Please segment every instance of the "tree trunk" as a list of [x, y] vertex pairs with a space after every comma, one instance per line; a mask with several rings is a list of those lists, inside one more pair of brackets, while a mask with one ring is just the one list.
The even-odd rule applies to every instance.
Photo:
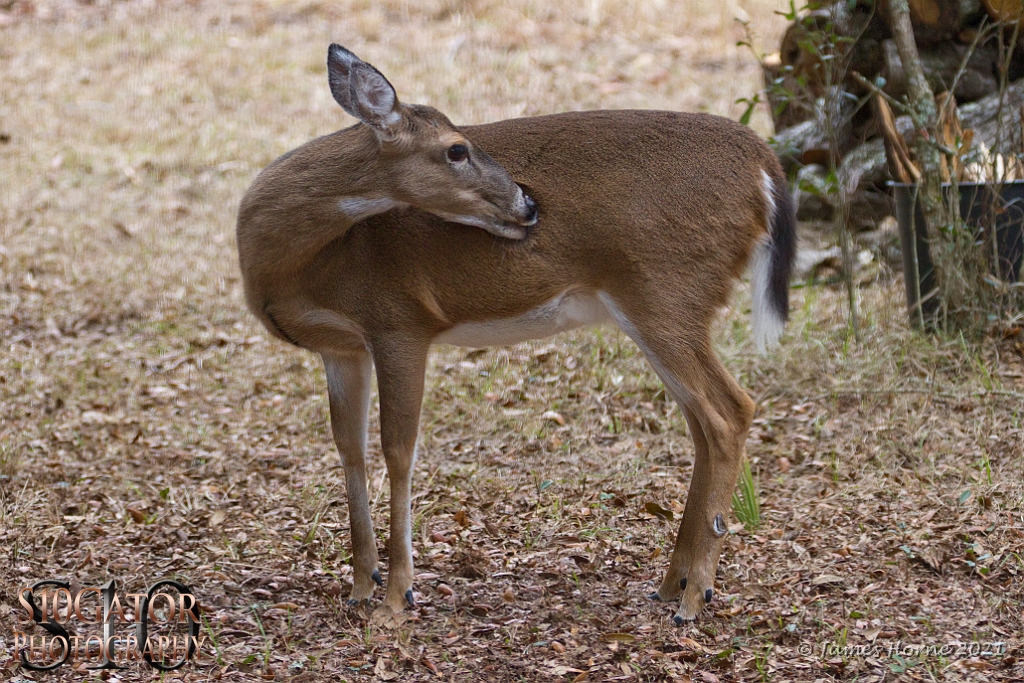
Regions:
[[[915, 123], [917, 130], [913, 141], [916, 157], [922, 168], [918, 194], [930, 241], [937, 245], [941, 239], [941, 233], [948, 223], [941, 188], [941, 154], [932, 141], [936, 139], [937, 123], [937, 113], [934, 94], [925, 77], [913, 32], [907, 0], [889, 0], [890, 24], [906, 78], [910, 106], [916, 113]], [[941, 292], [945, 279], [945, 270], [940, 258], [934, 258], [934, 264], [936, 280]], [[921, 296], [928, 295], [922, 291]]]
[[890, 20], [896, 46], [902, 63], [910, 105], [916, 113], [917, 134], [914, 141], [916, 155], [922, 166], [923, 206], [931, 230], [937, 230], [945, 222], [940, 189], [940, 152], [930, 140], [935, 134], [937, 115], [934, 94], [926, 79], [912, 29], [908, 0], [890, 0]]

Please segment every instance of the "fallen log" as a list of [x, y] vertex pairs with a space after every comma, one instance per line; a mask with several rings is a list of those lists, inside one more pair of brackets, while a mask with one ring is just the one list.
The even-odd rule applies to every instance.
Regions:
[[[984, 45], [977, 46], [971, 53], [971, 45], [949, 42], [918, 49], [926, 80], [935, 92], [946, 90], [956, 81], [953, 93], [958, 101], [971, 102], [984, 97], [998, 90], [999, 49], [996, 41], [990, 40]], [[903, 66], [894, 42], [886, 39], [881, 45], [884, 65], [880, 73], [886, 80], [884, 91], [899, 100], [907, 94], [907, 84]], [[1009, 76], [1012, 81], [1021, 76], [1020, 64], [1012, 63]], [[962, 64], [964, 68], [960, 78], [955, 80]], [[963, 65], [964, 59], [969, 55], [967, 63]]]
[[[1024, 104], [1024, 78], [1009, 85], [1001, 99], [999, 93], [994, 93], [980, 100], [958, 107], [963, 130], [974, 129], [974, 143], [984, 142], [992, 151], [1007, 154], [1020, 153], [1024, 148], [1022, 141], [1022, 108]], [[879, 200], [879, 192], [885, 192], [884, 184], [890, 179], [884, 140], [880, 137], [875, 137], [844, 152], [837, 169], [838, 178], [853, 201], [853, 214], [867, 223], [885, 216], [885, 204]], [[783, 132], [769, 140], [789, 174], [793, 174], [808, 164], [801, 159], [814, 158], [799, 142], [803, 139], [820, 141], [825, 139], [817, 122], [807, 121]], [[798, 210], [802, 219], [827, 219], [830, 209], [826, 199], [798, 191]], [[894, 123], [895, 130], [910, 145], [916, 132], [909, 116], [899, 116]], [[824, 166], [816, 175], [824, 176], [827, 172]]]
[[[975, 142], [983, 141], [994, 151], [1005, 153], [1017, 153], [1023, 150], [1021, 139], [1020, 107], [1024, 105], [1024, 78], [1009, 85], [1006, 90], [1001, 113], [1002, 135], [996, 113], [1000, 110], [1000, 96], [994, 92], [981, 99], [958, 107], [964, 129], [975, 129]], [[823, 126], [814, 118], [787, 129], [771, 138], [770, 142], [789, 174], [807, 163], [819, 163], [818, 159], [827, 159], [829, 153], [827, 139]], [[848, 141], [848, 147], [837, 150], [842, 166], [847, 166], [856, 158], [856, 167], [863, 170], [858, 175], [876, 176], [884, 170], [884, 145], [879, 138], [859, 145]], [[897, 127], [907, 140], [912, 133], [912, 126], [909, 117], [901, 116], [896, 121]]]
[[1021, 0], [983, 0], [983, 4], [986, 10], [993, 19], [997, 21], [1018, 21], [1024, 13], [1024, 2]]
[[1006, 154], [1017, 154], [1024, 151], [1022, 140], [1022, 119], [1021, 108], [1024, 104], [1024, 78], [1009, 85], [1002, 98], [996, 93], [975, 102], [958, 107], [963, 129], [974, 129], [974, 142], [983, 141], [994, 151]]
[[[860, 3], [851, 6], [844, 2], [813, 11], [788, 27], [781, 40], [779, 53], [768, 58], [762, 65], [775, 128], [779, 132], [814, 117], [814, 100], [823, 96], [827, 88], [829, 69], [835, 69], [837, 65], [829, 47], [821, 45], [820, 52], [810, 46], [828, 42], [827, 37], [830, 33], [847, 38], [859, 37], [856, 41], [841, 42], [839, 49], [844, 71], [851, 69], [870, 74], [878, 73], [883, 66], [880, 44], [874, 33], [885, 37], [884, 28], [868, 4]], [[842, 74], [833, 73], [836, 86], [843, 78]], [[849, 83], [843, 83], [847, 90], [857, 93]], [[884, 32], [878, 33], [879, 26]]]
[[[900, 98], [906, 91], [903, 68], [893, 44], [889, 23], [889, 0], [824, 0], [789, 26], [783, 35], [778, 53], [766, 58], [762, 65], [775, 129], [779, 133], [814, 116], [813, 101], [823, 95], [828, 85], [840, 82], [848, 92], [862, 97], [871, 94], [849, 74], [856, 72], [872, 80], [881, 74], [888, 82], [885, 92]], [[928, 82], [934, 91], [949, 90], [960, 66], [990, 14], [994, 17], [1012, 15], [1024, 6], [1024, 0], [967, 0], [909, 0], [914, 35]], [[959, 102], [969, 103], [996, 90], [1000, 62], [998, 41], [993, 33], [971, 53], [965, 72], [956, 84], [954, 94]], [[1024, 77], [1024, 32], [1020, 32], [1020, 45], [1009, 65], [1008, 81]], [[857, 124], [867, 123], [866, 115]]]
[[[980, 0], [909, 0], [910, 15], [915, 39], [919, 47], [938, 44], [953, 38], [980, 13], [981, 7]], [[881, 11], [888, 27], [888, 2], [882, 2]]]
[[[963, 130], [974, 129], [974, 143], [984, 142], [992, 151], [1007, 154], [1019, 153], [1022, 149], [1021, 108], [1024, 104], [1024, 79], [1009, 85], [1000, 104], [1000, 95], [996, 93], [975, 102], [958, 107]], [[838, 170], [839, 175], [849, 191], [856, 192], [868, 186], [879, 186], [889, 179], [884, 143], [881, 138], [876, 138], [858, 146], [845, 156]], [[901, 116], [895, 120], [896, 129], [909, 145], [916, 132], [909, 116]]]

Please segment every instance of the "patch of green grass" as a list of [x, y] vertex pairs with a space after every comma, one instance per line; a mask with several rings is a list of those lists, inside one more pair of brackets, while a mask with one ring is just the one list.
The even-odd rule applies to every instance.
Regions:
[[760, 527], [761, 523], [761, 516], [758, 485], [753, 476], [749, 461], [744, 459], [741, 469], [736, 490], [733, 494], [732, 505], [734, 513], [747, 530], [752, 531]]

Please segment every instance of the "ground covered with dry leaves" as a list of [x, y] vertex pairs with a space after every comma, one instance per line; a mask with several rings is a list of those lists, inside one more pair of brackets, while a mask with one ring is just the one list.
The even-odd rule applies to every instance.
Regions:
[[[91, 587], [115, 578], [127, 592], [171, 576], [194, 588], [204, 607], [202, 662], [165, 678], [182, 680], [613, 681], [1022, 680], [1024, 620], [1024, 336], [1013, 326], [978, 342], [914, 335], [906, 327], [900, 278], [880, 258], [860, 274], [861, 340], [846, 335], [842, 292], [826, 282], [795, 286], [793, 320], [781, 349], [764, 359], [751, 352], [744, 292], [716, 331], [723, 357], [760, 405], [747, 450], [760, 488], [761, 526], [746, 528], [733, 518], [711, 605], [696, 624], [672, 627], [671, 607], [646, 600], [663, 572], [692, 467], [692, 448], [681, 416], [628, 338], [614, 330], [579, 332], [545, 342], [484, 350], [438, 349], [430, 366], [414, 492], [417, 607], [397, 629], [380, 629], [345, 604], [351, 573], [343, 473], [329, 434], [323, 373], [314, 357], [269, 340], [243, 308], [234, 252], [233, 219], [238, 199], [258, 169], [289, 148], [348, 123], [329, 97], [323, 64], [327, 42], [340, 41], [383, 69], [406, 101], [436, 104], [459, 123], [571, 109], [640, 106], [739, 114], [734, 100], [757, 89], [758, 69], [735, 45], [732, 3], [649, 3], [349, 0], [341, 3], [0, 2], [0, 544], [0, 662], [5, 680], [79, 680], [96, 675], [68, 667], [53, 675], [22, 671], [10, 655], [20, 586], [49, 577]], [[374, 416], [371, 428], [371, 502], [382, 551], [387, 520], [387, 485]], [[772, 2], [738, 3], [768, 40], [781, 28]], [[147, 680], [156, 674], [137, 665], [106, 680]]]

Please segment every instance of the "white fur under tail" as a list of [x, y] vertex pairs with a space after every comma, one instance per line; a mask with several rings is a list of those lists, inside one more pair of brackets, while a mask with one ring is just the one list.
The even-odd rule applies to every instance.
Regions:
[[772, 307], [769, 300], [769, 294], [771, 271], [771, 245], [770, 238], [766, 237], [756, 245], [751, 262], [751, 287], [753, 335], [758, 352], [764, 354], [777, 344], [785, 327], [785, 321]]

